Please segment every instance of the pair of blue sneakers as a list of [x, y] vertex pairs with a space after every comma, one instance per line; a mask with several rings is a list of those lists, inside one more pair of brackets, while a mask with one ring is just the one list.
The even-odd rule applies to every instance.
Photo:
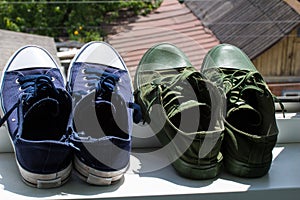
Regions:
[[96, 185], [109, 185], [121, 179], [128, 166], [131, 146], [131, 136], [133, 120], [134, 110], [139, 108], [133, 103], [132, 84], [128, 70], [120, 55], [109, 44], [102, 42], [90, 42], [82, 47], [71, 62], [66, 83], [55, 60], [45, 49], [37, 46], [26, 46], [16, 51], [9, 60], [3, 71], [1, 82], [1, 99], [3, 115], [0, 125], [7, 123], [7, 127], [15, 152], [16, 161], [23, 180], [29, 185], [39, 188], [48, 188], [57, 187], [65, 183], [71, 174], [73, 164], [79, 177], [88, 183]]

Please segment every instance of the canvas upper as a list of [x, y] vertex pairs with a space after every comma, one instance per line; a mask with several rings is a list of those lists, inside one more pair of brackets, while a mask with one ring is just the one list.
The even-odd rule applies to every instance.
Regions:
[[[16, 155], [16, 159], [24, 179], [27, 183], [32, 184], [38, 187], [53, 187], [58, 186], [65, 181], [70, 173], [72, 157], [72, 152], [67, 141], [68, 136], [66, 132], [71, 108], [71, 97], [65, 89], [64, 79], [55, 61], [49, 53], [43, 48], [36, 46], [25, 46], [21, 48], [11, 57], [3, 71], [1, 83], [1, 96], [2, 110], [4, 115], [1, 121], [1, 126], [6, 120], [9, 133]], [[69, 172], [65, 172], [67, 177], [61, 177], [54, 175], [66, 169], [67, 167]], [[38, 175], [49, 175], [49, 179], [43, 180], [39, 180]], [[25, 171], [32, 173], [32, 177], [24, 175]], [[46, 184], [47, 180], [53, 183]]]
[[235, 175], [245, 177], [259, 177], [265, 175], [268, 171], [271, 165], [272, 159], [272, 150], [275, 145], [277, 140], [278, 130], [275, 118], [275, 113], [274, 98], [263, 78], [252, 63], [246, 54], [236, 47], [228, 44], [221, 44], [211, 49], [207, 54], [203, 62], [202, 68], [202, 72], [213, 81], [218, 83], [223, 89], [226, 95], [227, 101], [227, 111], [225, 124], [226, 130], [222, 151], [224, 155], [224, 163], [228, 171]]
[[[68, 75], [69, 87], [70, 92], [74, 100], [73, 107], [73, 117], [70, 125], [73, 131], [72, 138], [72, 143], [79, 149], [76, 153], [76, 158], [81, 163], [96, 170], [105, 172], [99, 175], [99, 178], [106, 175], [110, 178], [109, 172], [124, 170], [128, 166], [131, 147], [131, 139], [133, 119], [133, 114], [135, 106], [133, 102], [132, 85], [129, 73], [124, 62], [118, 53], [107, 43], [94, 41], [89, 43], [82, 47], [80, 51], [74, 58], [71, 64]], [[115, 180], [110, 180], [99, 183], [99, 185], [104, 184], [109, 184]], [[98, 183], [91, 182], [93, 185]], [[83, 176], [92, 176], [87, 174]]]
[[141, 106], [144, 120], [155, 131], [161, 127], [155, 134], [161, 143], [172, 165], [180, 175], [193, 179], [206, 179], [215, 177], [220, 171], [222, 160], [222, 155], [220, 149], [223, 137], [222, 104], [223, 100], [217, 87], [195, 70], [186, 56], [180, 49], [173, 45], [168, 43], [162, 43], [153, 46], [144, 54], [138, 66], [135, 78], [135, 98], [137, 103]]

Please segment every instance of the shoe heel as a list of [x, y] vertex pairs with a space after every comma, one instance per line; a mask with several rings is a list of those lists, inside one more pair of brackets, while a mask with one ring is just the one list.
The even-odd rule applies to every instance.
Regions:
[[114, 171], [101, 171], [88, 166], [82, 162], [75, 156], [74, 161], [74, 167], [77, 172], [78, 177], [82, 180], [90, 184], [95, 185], [110, 185], [123, 178], [124, 174], [126, 171], [128, 167], [128, 166], [120, 170]]
[[72, 169], [72, 165], [70, 162], [70, 165], [64, 169], [56, 173], [46, 174], [38, 174], [30, 172], [21, 167], [19, 163], [17, 161], [17, 164], [23, 180], [27, 185], [34, 187], [43, 189], [48, 188], [53, 188], [58, 187], [66, 183], [69, 178], [71, 174]]
[[251, 178], [256, 178], [261, 177], [268, 173], [271, 163], [269, 164], [252, 165], [247, 163], [242, 162], [235, 159], [230, 156], [227, 155], [224, 159], [224, 165], [227, 171], [232, 174], [240, 177]]
[[198, 165], [192, 165], [186, 162], [181, 159], [177, 159], [177, 160], [172, 163], [172, 164], [176, 170], [181, 176], [192, 179], [200, 180], [211, 179], [215, 177], [220, 173], [222, 166], [222, 159], [218, 160], [215, 164], [207, 165], [203, 166], [205, 165], [200, 166]]

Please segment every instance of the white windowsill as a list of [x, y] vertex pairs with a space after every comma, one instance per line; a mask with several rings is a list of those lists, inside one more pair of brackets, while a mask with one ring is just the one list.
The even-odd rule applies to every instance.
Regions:
[[270, 171], [266, 176], [256, 179], [247, 179], [234, 177], [224, 172], [217, 178], [211, 180], [197, 181], [183, 178], [177, 175], [171, 166], [152, 172], [140, 174], [138, 172], [144, 168], [151, 167], [157, 167], [160, 159], [166, 159], [164, 155], [152, 156], [154, 157], [145, 156], [141, 152], [135, 153], [131, 156], [131, 165], [123, 180], [114, 185], [105, 187], [91, 186], [80, 180], [73, 174], [68, 182], [64, 185], [58, 188], [50, 189], [36, 189], [25, 185], [22, 181], [15, 162], [13, 153], [0, 153], [0, 195], [1, 199], [25, 199], [29, 198], [54, 199], [103, 199], [120, 198], [153, 199], [168, 199], [172, 196], [175, 199], [206, 199], [209, 197], [213, 199], [222, 199], [226, 198], [235, 199], [251, 199], [255, 198], [260, 199], [292, 199], [297, 197], [300, 193], [300, 143], [290, 144], [278, 144], [273, 152], [274, 158]]
[[[265, 177], [254, 179], [248, 179], [240, 178], [230, 175], [223, 171], [217, 178], [210, 180], [205, 180], [199, 181], [187, 179], [178, 176], [172, 166], [168, 166], [158, 170], [146, 173], [140, 172], [159, 168], [160, 164], [167, 160], [166, 156], [161, 154], [152, 154], [142, 153], [150, 149], [133, 149], [130, 166], [123, 180], [111, 186], [91, 186], [82, 181], [73, 173], [69, 181], [64, 185], [58, 188], [50, 189], [37, 189], [26, 185], [22, 182], [11, 148], [5, 127], [0, 127], [0, 161], [0, 199], [34, 199], [32, 198], [44, 199], [141, 199], [145, 200], [150, 199], [209, 199], [254, 199], [258, 200], [262, 199], [283, 200], [299, 198], [300, 192], [300, 141], [299, 116], [295, 113], [287, 113], [284, 119], [280, 113], [276, 115], [280, 132], [277, 145], [273, 151], [274, 159], [269, 173]], [[135, 126], [133, 135], [141, 137], [135, 138], [133, 142], [135, 147], [155, 146], [159, 144], [155, 138], [142, 139], [150, 136], [147, 127], [139, 127]]]

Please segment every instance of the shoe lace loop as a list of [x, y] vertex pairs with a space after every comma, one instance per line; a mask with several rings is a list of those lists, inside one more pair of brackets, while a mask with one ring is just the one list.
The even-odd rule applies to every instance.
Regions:
[[256, 71], [254, 71], [238, 70], [231, 74], [226, 74], [225, 72], [222, 78], [223, 83], [225, 92], [229, 101], [231, 104], [235, 104], [239, 102], [239, 101], [243, 101], [241, 98], [242, 94], [247, 90], [252, 89], [250, 90], [255, 90], [260, 94], [265, 94], [265, 89], [267, 88], [264, 82], [262, 81], [263, 79], [260, 74]]
[[108, 99], [111, 95], [114, 90], [115, 87], [117, 82], [119, 81], [119, 77], [112, 75], [110, 75], [103, 78], [97, 83], [96, 90], [97, 98], [100, 97], [104, 99]]
[[0, 120], [0, 125], [1, 127], [15, 109], [22, 103], [24, 105], [30, 105], [37, 100], [45, 97], [58, 95], [59, 93], [54, 84], [51, 78], [47, 75], [26, 75], [28, 76], [23, 76], [18, 78], [17, 81], [20, 85], [20, 90], [22, 91], [17, 102], [10, 108]]
[[[123, 70], [119, 70], [118, 73], [113, 73], [101, 70], [102, 69], [92, 68], [86, 68], [84, 70], [86, 85], [88, 89], [89, 90], [87, 91], [81, 90], [72, 92], [75, 97], [75, 99], [77, 98], [81, 98], [85, 95], [89, 93], [88, 91], [93, 91], [95, 89], [96, 94], [95, 99], [96, 103], [99, 100], [103, 100], [110, 101], [111, 96], [113, 91], [115, 91], [115, 88], [121, 77], [123, 73], [127, 73], [127, 71]], [[133, 120], [135, 123], [139, 123], [141, 119], [141, 111], [140, 106], [132, 102], [127, 102], [128, 109], [129, 108], [130, 108], [134, 110], [133, 115]]]
[[18, 81], [20, 85], [21, 90], [23, 90], [22, 99], [24, 103], [30, 104], [31, 99], [35, 99], [36, 97], [53, 96], [58, 95], [58, 91], [54, 85], [53, 81], [52, 80], [49, 76], [45, 75], [27, 75], [29, 76], [20, 77]]
[[[235, 104], [241, 100], [241, 97], [244, 92], [249, 89], [255, 90], [262, 95], [268, 95], [270, 94], [275, 102], [278, 102], [281, 108], [284, 117], [285, 115], [284, 110], [284, 106], [281, 101], [279, 101], [277, 97], [270, 92], [266, 91], [269, 90], [267, 85], [263, 80], [263, 78], [258, 71], [252, 71], [238, 70], [233, 73], [226, 75], [224, 72], [223, 82], [225, 86], [225, 93], [226, 93], [228, 98], [229, 98], [230, 103]], [[231, 87], [229, 85], [229, 88], [227, 83], [230, 83]], [[226, 87], [227, 84], [227, 89]]]
[[[193, 100], [178, 105], [177, 101], [181, 98], [183, 98], [182, 91], [185, 89], [179, 85], [180, 81], [181, 83], [185, 82], [189, 84], [187, 80], [191, 78], [197, 82], [195, 85], [199, 85], [198, 82], [202, 77], [195, 74], [199, 74], [199, 73], [189, 68], [185, 68], [181, 73], [177, 74], [173, 74], [160, 76], [156, 76], [160, 72], [155, 71], [152, 77], [159, 77], [152, 79], [152, 82], [143, 85], [144, 89], [144, 93], [140, 97], [146, 106], [146, 113], [145, 111], [146, 116], [144, 116], [143, 123], [150, 120], [149, 116], [149, 112], [152, 106], [159, 101], [159, 98], [162, 98], [162, 102], [163, 101], [168, 98], [168, 101], [164, 103], [164, 107], [169, 118], [184, 110], [197, 106], [209, 106], [205, 103], [203, 103]], [[156, 94], [159, 93], [159, 95]]]
[[[243, 93], [249, 89], [257, 91], [260, 95], [269, 95], [273, 98], [274, 102], [278, 102], [282, 110], [283, 116], [285, 116], [284, 111], [284, 106], [280, 100], [274, 95], [270, 92], [267, 85], [264, 81], [262, 75], [257, 71], [239, 70], [231, 71], [234, 69], [220, 68], [211, 68], [205, 70], [206, 76], [210, 77], [210, 80], [214, 82], [222, 88], [230, 105], [227, 106], [239, 106], [246, 103], [242, 96]], [[225, 119], [225, 122], [230, 129], [226, 128], [228, 133], [232, 140], [234, 144], [236, 149], [238, 149], [237, 141], [234, 135], [231, 130], [236, 128], [232, 127]]]
[[113, 91], [116, 84], [119, 81], [120, 75], [107, 72], [99, 69], [91, 68], [87, 68], [82, 70], [85, 75], [84, 78], [86, 83], [85, 84], [86, 87], [88, 87], [88, 90], [82, 90], [74, 91], [73, 94], [76, 98], [80, 98], [85, 95], [89, 93], [89, 91], [96, 89], [96, 92], [100, 92], [101, 94], [105, 94], [107, 90], [108, 91]]

